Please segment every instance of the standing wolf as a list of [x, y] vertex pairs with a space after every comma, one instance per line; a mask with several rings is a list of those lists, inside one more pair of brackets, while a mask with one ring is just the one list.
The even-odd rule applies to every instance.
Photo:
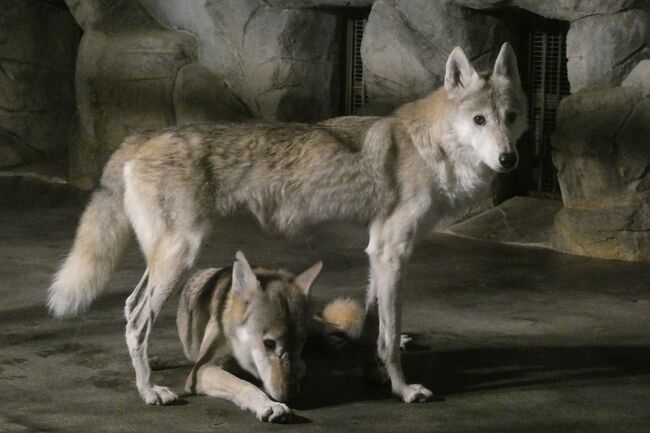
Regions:
[[432, 393], [420, 384], [407, 384], [401, 368], [399, 345], [401, 311], [399, 286], [416, 238], [444, 216], [465, 206], [486, 192], [496, 173], [512, 171], [519, 161], [515, 143], [527, 127], [526, 106], [512, 46], [504, 43], [491, 73], [479, 76], [460, 47], [453, 50], [447, 62], [444, 87], [420, 100], [404, 105], [386, 118], [341, 117], [316, 124], [233, 124], [193, 125], [128, 137], [107, 163], [100, 183], [81, 219], [74, 246], [49, 290], [49, 308], [56, 317], [73, 315], [84, 309], [106, 284], [109, 275], [129, 237], [130, 227], [134, 230], [147, 262], [145, 277], [126, 301], [126, 340], [136, 373], [137, 388], [148, 404], [166, 404], [178, 398], [170, 389], [152, 384], [146, 349], [152, 325], [164, 302], [192, 265], [214, 219], [244, 209], [253, 214], [262, 226], [291, 234], [306, 225], [328, 220], [357, 220], [368, 224], [370, 273], [364, 334], [367, 339], [376, 339], [378, 356], [385, 366], [394, 394], [405, 402], [426, 400]]

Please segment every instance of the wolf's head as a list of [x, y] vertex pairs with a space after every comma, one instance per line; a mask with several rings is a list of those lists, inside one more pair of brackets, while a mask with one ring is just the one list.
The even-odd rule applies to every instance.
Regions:
[[446, 67], [445, 87], [450, 97], [456, 101], [455, 108], [450, 125], [452, 133], [459, 145], [472, 148], [481, 161], [496, 172], [503, 173], [513, 170], [518, 164], [517, 140], [527, 128], [527, 105], [526, 98], [521, 86], [516, 57], [511, 45], [506, 42], [502, 46], [491, 74], [481, 75], [477, 73], [461, 48], [456, 47], [449, 56]]
[[310, 287], [322, 268], [322, 262], [317, 263], [297, 276], [283, 270], [273, 271], [257, 268], [253, 270], [242, 253], [238, 251], [233, 268], [231, 308], [240, 310], [240, 318], [229, 338], [236, 359], [243, 368], [263, 382], [264, 389], [276, 401], [287, 401], [297, 390], [299, 381], [306, 370], [300, 356], [306, 339], [307, 327], [307, 304]]

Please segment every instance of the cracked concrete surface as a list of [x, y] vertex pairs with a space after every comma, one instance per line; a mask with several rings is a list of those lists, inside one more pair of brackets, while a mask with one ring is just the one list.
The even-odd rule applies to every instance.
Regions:
[[[262, 424], [230, 403], [206, 397], [184, 396], [182, 404], [168, 407], [148, 407], [139, 399], [133, 383], [133, 373], [123, 338], [123, 303], [144, 267], [136, 246], [132, 245], [106, 291], [83, 317], [67, 321], [50, 320], [44, 309], [45, 290], [58, 263], [71, 244], [80, 207], [59, 201], [47, 207], [29, 204], [30, 191], [18, 184], [2, 193], [26, 198], [22, 206], [8, 206], [3, 200], [0, 209], [0, 432], [232, 432], [257, 431], [326, 432], [620, 432], [647, 432], [650, 421], [650, 270], [646, 264], [599, 260], [561, 254], [553, 251], [484, 242], [440, 234], [432, 236], [416, 249], [404, 289], [404, 328], [414, 339], [403, 356], [407, 377], [433, 387], [439, 398], [431, 403], [406, 405], [391, 399], [386, 388], [366, 386], [359, 377], [353, 354], [339, 358], [313, 347], [306, 355], [308, 370], [300, 399], [292, 405], [300, 416], [295, 424], [284, 426]], [[365, 237], [358, 229], [340, 226], [323, 229], [308, 241], [292, 242], [262, 234], [250, 220], [221, 223], [200, 258], [200, 266], [229, 264], [236, 249], [242, 249], [253, 262], [297, 271], [317, 260], [324, 259], [324, 273], [313, 288], [317, 303], [345, 293], [361, 299], [367, 275], [367, 260], [363, 252]], [[176, 298], [167, 303], [153, 331], [151, 354], [155, 359], [155, 380], [180, 392], [190, 365], [183, 359], [174, 324]]]

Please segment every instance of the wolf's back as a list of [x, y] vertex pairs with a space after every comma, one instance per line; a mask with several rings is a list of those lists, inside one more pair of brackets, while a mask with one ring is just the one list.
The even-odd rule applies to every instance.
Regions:
[[123, 207], [124, 184], [122, 175], [124, 163], [130, 159], [136, 151], [139, 138], [134, 136], [128, 140], [114, 153], [105, 167], [100, 185], [94, 193], [81, 218], [73, 246], [48, 291], [48, 306], [52, 315], [59, 318], [73, 316], [83, 311], [103, 289], [108, 281], [111, 272], [118, 261], [130, 236], [130, 226]]

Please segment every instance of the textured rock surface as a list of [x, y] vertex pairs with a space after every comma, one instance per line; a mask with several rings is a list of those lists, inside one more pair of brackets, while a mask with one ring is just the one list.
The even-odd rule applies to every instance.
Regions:
[[559, 250], [592, 256], [630, 260], [650, 260], [650, 97], [644, 96], [640, 86], [616, 88], [593, 92], [585, 92], [568, 97], [561, 102], [558, 114], [559, 122], [553, 139], [554, 157], [563, 194], [564, 208], [556, 218], [553, 246]]
[[242, 48], [243, 68], [247, 88], [243, 96], [252, 108], [263, 117], [273, 119], [306, 121], [326, 118], [334, 115], [338, 100], [331, 92], [339, 87], [333, 81], [337, 76], [339, 61], [337, 57], [337, 19], [335, 15], [309, 10], [285, 9], [268, 8], [264, 7], [249, 19], [243, 39]]
[[74, 110], [74, 94], [73, 87], [75, 58], [81, 31], [68, 11], [43, 2], [20, 2], [0, 0], [0, 8], [4, 11], [0, 15], [0, 167], [9, 166], [44, 158], [48, 155], [65, 152], [67, 148], [70, 123]]
[[650, 57], [650, 3], [645, 0], [551, 0], [547, 1], [529, 0], [452, 0], [455, 4], [477, 9], [490, 9], [508, 6], [523, 9], [547, 18], [565, 20], [571, 23], [567, 39], [568, 74], [572, 92], [605, 88], [619, 85], [624, 77], [639, 60]]
[[639, 87], [645, 97], [650, 95], [650, 59], [646, 59], [638, 63], [622, 83], [621, 85], [624, 87]]
[[200, 63], [190, 63], [180, 68], [176, 78], [173, 97], [173, 104], [176, 124], [180, 125], [188, 123], [203, 122], [215, 122], [221, 120], [235, 121], [242, 120], [250, 117], [245, 106], [225, 83]]
[[261, 0], [210, 0], [198, 2], [143, 0], [147, 8], [154, 16], [167, 25], [187, 30], [198, 36], [200, 61], [213, 72], [224, 77], [226, 83], [246, 104], [253, 115], [276, 120], [315, 120], [337, 115], [339, 82], [338, 45], [339, 22], [336, 14], [327, 11], [304, 9], [283, 9]]
[[74, 143], [71, 154], [71, 182], [85, 189], [92, 187], [105, 162], [125, 136], [137, 130], [175, 125], [173, 94], [177, 71], [183, 65], [195, 60], [194, 40], [191, 35], [153, 27], [129, 31], [114, 31], [108, 32], [101, 30], [85, 31], [79, 53], [76, 84], [77, 100], [80, 117], [79, 139]]
[[252, 115], [275, 120], [315, 120], [337, 115], [340, 64], [338, 59], [339, 19], [335, 13], [306, 9], [286, 9], [272, 7], [262, 0], [159, 1], [149, 0], [124, 2], [107, 0], [68, 0], [68, 6], [85, 32], [80, 49], [76, 84], [79, 113], [79, 135], [72, 145], [71, 181], [79, 187], [88, 188], [94, 184], [105, 161], [126, 135], [138, 129], [159, 127], [196, 121], [238, 120]]
[[509, 6], [524, 9], [548, 18], [558, 19], [568, 21], [572, 21], [592, 15], [600, 15], [613, 13], [628, 9], [636, 5], [641, 5], [646, 0], [542, 0], [452, 0], [453, 3], [466, 6], [471, 8], [484, 9]]
[[459, 236], [488, 241], [539, 247], [550, 248], [550, 241], [553, 231], [554, 220], [557, 213], [562, 207], [562, 202], [558, 200], [540, 199], [528, 197], [514, 197], [502, 203], [475, 216], [449, 227], [445, 231]]
[[362, 54], [368, 94], [373, 104], [384, 101], [393, 106], [424, 95], [442, 84], [446, 61], [452, 49], [461, 45], [477, 68], [481, 70], [492, 62], [506, 36], [505, 26], [496, 18], [443, 2], [434, 2], [427, 0], [378, 0], [373, 6], [367, 25], [362, 46]]
[[[503, 40], [514, 39], [508, 28], [510, 14], [493, 14], [490, 9], [514, 7], [570, 22], [567, 50], [569, 78], [574, 95], [564, 105], [558, 116], [561, 125], [556, 136], [556, 157], [567, 208], [557, 217], [555, 244], [563, 250], [633, 259], [643, 257], [648, 156], [648, 60], [635, 66], [650, 55], [650, 3], [643, 0], [375, 0], [69, 0], [65, 1], [84, 32], [78, 58], [76, 80], [77, 107], [76, 134], [70, 145], [71, 177], [75, 186], [92, 187], [104, 162], [125, 136], [135, 130], [199, 121], [237, 120], [251, 116], [275, 120], [310, 121], [338, 115], [341, 82], [342, 7], [372, 7], [362, 47], [367, 93], [372, 103], [363, 109], [364, 114], [384, 114], [400, 103], [422, 96], [441, 84], [447, 57], [453, 47], [462, 46], [479, 70], [490, 66]], [[0, 42], [0, 161], [6, 165], [60, 149], [69, 138], [62, 131], [69, 123], [71, 109], [53, 110], [53, 101], [65, 101], [65, 85], [52, 85], [64, 61], [54, 37], [36, 49], [23, 42], [20, 20], [8, 19], [26, 8], [53, 8], [48, 3], [23, 2], [17, 6], [8, 2], [0, 19], [0, 35], [13, 34]], [[56, 54], [56, 67], [48, 64], [42, 50]], [[43, 63], [56, 74], [42, 74]], [[14, 50], [20, 43], [30, 49]], [[12, 59], [17, 52], [28, 57]], [[605, 227], [596, 234], [598, 223]]]
[[369, 7], [373, 4], [375, 0], [267, 0], [267, 3], [275, 7], [290, 8], [322, 7]]
[[635, 9], [609, 15], [595, 15], [587, 17], [572, 23], [567, 38], [567, 54], [568, 62], [567, 69], [572, 93], [587, 89], [594, 89], [605, 88], [619, 85], [623, 79], [640, 60], [650, 56], [650, 14], [648, 10]]

